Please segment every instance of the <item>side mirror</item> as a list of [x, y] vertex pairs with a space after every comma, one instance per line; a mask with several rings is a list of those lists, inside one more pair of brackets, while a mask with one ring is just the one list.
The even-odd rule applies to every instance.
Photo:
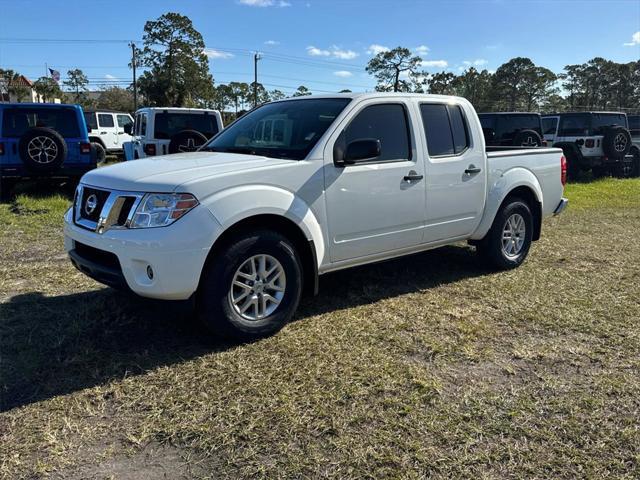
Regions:
[[87, 127], [87, 133], [91, 133], [92, 132], [92, 128], [88, 126]]
[[124, 132], [129, 135], [132, 135], [132, 128], [133, 124], [131, 123], [124, 125]]
[[380, 140], [370, 138], [364, 139], [355, 140], [348, 144], [344, 157], [344, 164], [354, 164], [360, 161], [368, 160], [372, 160], [379, 157], [381, 154], [381, 145]]

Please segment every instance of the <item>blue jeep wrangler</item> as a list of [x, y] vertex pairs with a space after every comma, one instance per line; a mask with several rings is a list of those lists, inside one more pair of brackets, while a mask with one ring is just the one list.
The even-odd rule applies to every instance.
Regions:
[[88, 136], [88, 132], [82, 109], [79, 105], [24, 103], [0, 103], [0, 178], [3, 184], [0, 188], [5, 191], [0, 193], [6, 194], [10, 184], [21, 178], [54, 177], [64, 177], [78, 179], [86, 172], [96, 167], [96, 160]]

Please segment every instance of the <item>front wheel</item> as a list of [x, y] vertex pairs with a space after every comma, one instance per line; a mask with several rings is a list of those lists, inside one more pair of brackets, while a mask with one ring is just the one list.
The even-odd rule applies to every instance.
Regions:
[[533, 230], [533, 216], [527, 203], [520, 199], [514, 198], [506, 202], [498, 212], [491, 228], [487, 235], [478, 245], [478, 250], [491, 265], [499, 269], [510, 269], [515, 268], [522, 264], [526, 258], [531, 246]]
[[300, 260], [293, 244], [285, 237], [277, 233], [269, 231], [256, 231], [235, 238], [233, 242], [229, 242], [208, 264], [203, 275], [198, 298], [198, 314], [200, 319], [214, 334], [240, 341], [250, 341], [277, 333], [293, 316], [301, 298], [303, 276]]

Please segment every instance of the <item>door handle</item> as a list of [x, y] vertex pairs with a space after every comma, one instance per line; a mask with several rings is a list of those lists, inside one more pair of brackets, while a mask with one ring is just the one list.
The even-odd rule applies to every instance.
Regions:
[[107, 134], [107, 132], [105, 131], [100, 132], [101, 135]]
[[472, 164], [466, 169], [465, 170], [465, 174], [469, 175], [476, 174], [481, 172], [481, 168], [477, 167], [476, 167]]
[[407, 175], [403, 177], [404, 181], [408, 182], [417, 181], [423, 179], [423, 175], [418, 175], [416, 171], [411, 170], [408, 175]]

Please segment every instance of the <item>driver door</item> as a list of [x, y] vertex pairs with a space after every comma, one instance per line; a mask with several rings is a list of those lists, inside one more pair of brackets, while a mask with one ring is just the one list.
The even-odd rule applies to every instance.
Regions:
[[[414, 137], [410, 121], [410, 104], [395, 100], [385, 103], [374, 100], [364, 103], [349, 120], [341, 125], [325, 151], [324, 177], [325, 181], [325, 194], [329, 231], [329, 248], [332, 262], [339, 262], [388, 252], [418, 245], [421, 241], [425, 219], [425, 194], [424, 165], [416, 153]], [[345, 164], [342, 160], [353, 141], [374, 139], [380, 141], [380, 154], [376, 157]]]

